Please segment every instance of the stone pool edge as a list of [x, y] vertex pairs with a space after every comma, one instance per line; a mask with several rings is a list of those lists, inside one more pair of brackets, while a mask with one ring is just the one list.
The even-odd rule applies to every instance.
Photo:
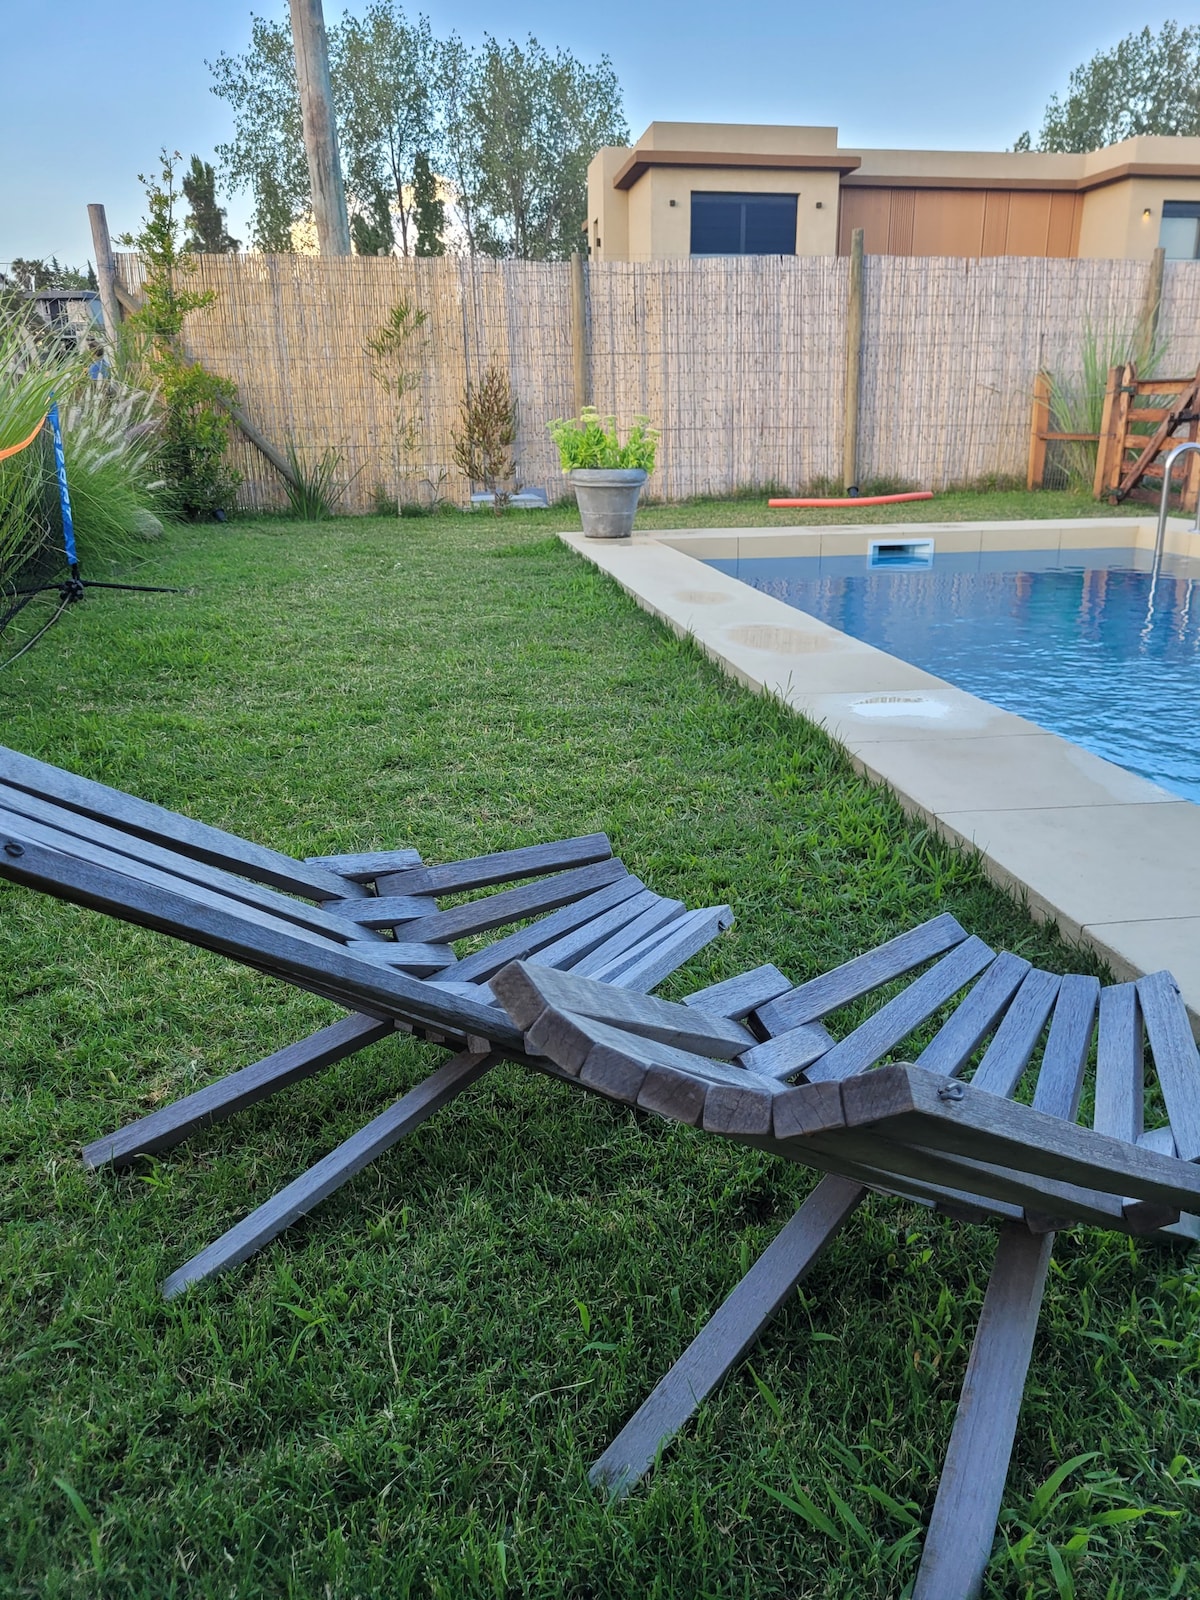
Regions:
[[[696, 645], [740, 683], [771, 695], [820, 726], [847, 751], [856, 769], [893, 790], [907, 813], [921, 817], [949, 839], [978, 850], [992, 880], [1025, 896], [1035, 916], [1056, 921], [1066, 938], [1093, 947], [1123, 979], [1168, 966], [1178, 980], [1195, 1032], [1200, 1038], [1200, 808], [1042, 728], [821, 622], [708, 566], [702, 560], [770, 555], [864, 553], [871, 539], [931, 537], [944, 549], [1153, 547], [1154, 520], [1099, 518], [1057, 522], [870, 525], [861, 527], [658, 531], [611, 543], [563, 533], [563, 542], [616, 581], [643, 608]], [[1200, 543], [1182, 519], [1171, 519], [1166, 546], [1169, 553], [1200, 554]]]

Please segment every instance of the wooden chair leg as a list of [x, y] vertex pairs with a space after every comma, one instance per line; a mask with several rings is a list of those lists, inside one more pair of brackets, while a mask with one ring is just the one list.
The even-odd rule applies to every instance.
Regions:
[[1053, 1233], [1034, 1235], [1021, 1224], [1003, 1224], [956, 1415], [912, 1600], [974, 1600], [979, 1594], [994, 1538], [1054, 1240]]
[[465, 1052], [452, 1058], [354, 1135], [173, 1273], [163, 1284], [163, 1296], [170, 1299], [185, 1289], [244, 1261], [468, 1087], [502, 1058], [498, 1054], [486, 1052]]
[[653, 1464], [661, 1448], [683, 1426], [709, 1394], [750, 1349], [762, 1331], [868, 1192], [863, 1186], [840, 1176], [825, 1176], [733, 1290], [588, 1473], [590, 1483], [606, 1485], [614, 1499], [627, 1493]]
[[84, 1165], [93, 1170], [105, 1165], [124, 1166], [143, 1155], [171, 1148], [202, 1127], [221, 1120], [299, 1080], [312, 1075], [396, 1031], [395, 1023], [354, 1013], [269, 1056], [90, 1143], [81, 1151]]

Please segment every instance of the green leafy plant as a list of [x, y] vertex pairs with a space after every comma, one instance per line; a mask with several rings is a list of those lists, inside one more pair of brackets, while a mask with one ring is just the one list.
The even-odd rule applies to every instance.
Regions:
[[326, 520], [334, 514], [334, 507], [356, 475], [347, 482], [338, 481], [343, 458], [342, 450], [328, 446], [313, 464], [305, 464], [294, 442], [287, 444], [287, 458], [293, 480], [285, 483], [290, 514], [298, 520], [309, 521]]
[[[1080, 343], [1076, 370], [1057, 374], [1047, 373], [1050, 391], [1050, 431], [1099, 434], [1110, 369], [1130, 362], [1141, 376], [1149, 376], [1165, 354], [1165, 342], [1157, 337], [1145, 319], [1141, 319], [1131, 333], [1114, 328], [1098, 329], [1086, 321]], [[1092, 491], [1098, 444], [1084, 440], [1060, 442], [1054, 448], [1068, 487], [1081, 493]], [[1143, 403], [1151, 406], [1157, 402], [1149, 397]]]
[[646, 417], [637, 417], [625, 441], [621, 442], [614, 417], [602, 418], [595, 407], [585, 407], [579, 419], [556, 419], [548, 423], [548, 429], [559, 450], [562, 470], [609, 468], [645, 470], [648, 474], [654, 470], [659, 433], [650, 427]]
[[393, 411], [392, 449], [395, 492], [392, 497], [398, 505], [404, 501], [404, 485], [414, 474], [414, 458], [420, 439], [421, 418], [417, 400], [422, 384], [428, 313], [406, 296], [391, 308], [383, 325], [365, 344], [365, 351], [369, 358], [372, 374], [388, 398]]
[[122, 235], [121, 242], [137, 250], [146, 268], [141, 307], [130, 319], [132, 337], [126, 353], [131, 367], [144, 384], [157, 392], [163, 406], [159, 455], [165, 507], [175, 515], [193, 520], [224, 515], [234, 504], [239, 477], [226, 463], [230, 434], [229, 407], [236, 402], [236, 385], [186, 358], [182, 346], [182, 332], [186, 316], [213, 303], [215, 293], [186, 288], [186, 279], [195, 272], [195, 262], [181, 247], [174, 168], [181, 157], [163, 151], [158, 177], [138, 176], [146, 191], [147, 213], [138, 232]]
[[506, 509], [516, 480], [516, 468], [513, 451], [518, 431], [518, 407], [508, 376], [500, 367], [493, 365], [488, 368], [475, 386], [469, 388], [461, 403], [459, 425], [452, 430], [454, 461], [470, 481], [482, 484], [484, 491], [493, 495], [493, 510], [499, 515]]

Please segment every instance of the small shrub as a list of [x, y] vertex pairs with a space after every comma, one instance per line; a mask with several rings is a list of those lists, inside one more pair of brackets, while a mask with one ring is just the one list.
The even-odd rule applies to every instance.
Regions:
[[602, 418], [595, 407], [585, 407], [579, 419], [556, 419], [548, 423], [548, 429], [559, 450], [562, 469], [566, 472], [577, 469], [640, 469], [648, 473], [654, 470], [659, 433], [649, 427], [647, 418], [638, 416], [624, 444], [620, 440], [614, 417]]
[[298, 520], [311, 521], [325, 520], [332, 516], [335, 503], [344, 493], [349, 484], [338, 482], [338, 473], [343, 459], [341, 450], [328, 446], [313, 465], [303, 463], [294, 442], [289, 442], [287, 448], [288, 463], [295, 481], [285, 483], [290, 514]]
[[518, 409], [509, 378], [501, 368], [493, 365], [487, 370], [474, 388], [469, 388], [461, 403], [459, 425], [452, 430], [454, 461], [470, 482], [480, 483], [485, 491], [493, 495], [493, 509], [498, 516], [506, 509], [516, 480], [516, 467], [512, 452], [518, 432]]

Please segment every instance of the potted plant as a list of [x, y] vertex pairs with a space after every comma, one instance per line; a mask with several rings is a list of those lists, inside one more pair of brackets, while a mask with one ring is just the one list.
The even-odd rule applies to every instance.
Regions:
[[631, 534], [640, 491], [654, 465], [658, 433], [648, 426], [647, 418], [637, 418], [624, 444], [620, 440], [613, 417], [602, 418], [594, 407], [586, 407], [579, 419], [558, 419], [547, 424], [559, 451], [562, 466], [575, 490], [585, 535], [594, 538], [628, 538]]

